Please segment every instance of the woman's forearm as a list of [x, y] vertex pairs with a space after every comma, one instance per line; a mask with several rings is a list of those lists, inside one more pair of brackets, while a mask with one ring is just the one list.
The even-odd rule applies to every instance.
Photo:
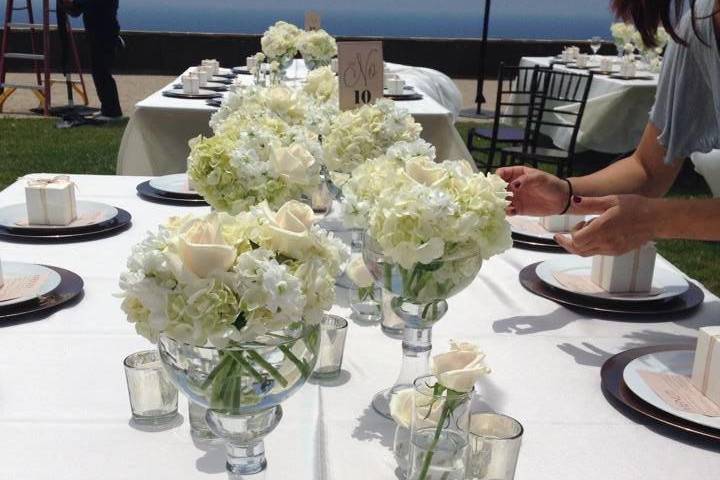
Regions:
[[660, 197], [666, 194], [672, 185], [683, 163], [679, 160], [670, 165], [664, 164], [665, 150], [658, 142], [659, 130], [649, 122], [638, 147], [632, 155], [616, 162], [604, 169], [587, 176], [572, 178], [573, 190], [580, 195], [593, 197], [620, 194], [637, 194], [649, 197]]
[[651, 209], [656, 220], [656, 237], [666, 239], [679, 238], [693, 240], [720, 241], [720, 199], [652, 199], [651, 204]]

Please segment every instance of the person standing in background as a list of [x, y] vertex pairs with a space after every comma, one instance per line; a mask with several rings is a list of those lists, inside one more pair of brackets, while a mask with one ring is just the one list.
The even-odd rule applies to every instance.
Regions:
[[122, 112], [119, 101], [116, 82], [112, 76], [112, 69], [118, 49], [123, 46], [122, 40], [119, 35], [121, 29], [117, 18], [118, 0], [62, 0], [67, 12], [76, 17], [82, 14], [87, 38], [90, 46], [92, 76], [101, 105], [101, 114], [95, 118], [101, 121], [117, 121], [123, 119]]

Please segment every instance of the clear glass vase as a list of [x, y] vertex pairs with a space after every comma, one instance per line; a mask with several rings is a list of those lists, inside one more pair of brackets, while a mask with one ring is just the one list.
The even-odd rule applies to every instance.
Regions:
[[372, 401], [372, 405], [375, 411], [390, 420], [390, 397], [399, 390], [411, 387], [416, 379], [429, 373], [429, 359], [432, 348], [432, 327], [447, 313], [448, 305], [446, 300], [466, 288], [476, 277], [482, 265], [482, 257], [478, 248], [459, 247], [447, 248], [444, 256], [427, 264], [418, 263], [406, 268], [384, 256], [377, 242], [366, 234], [363, 249], [364, 261], [377, 284], [396, 296], [391, 302], [392, 309], [404, 323], [402, 350], [403, 355], [401, 371], [393, 386], [376, 394]]
[[472, 392], [460, 393], [445, 389], [433, 375], [417, 378], [414, 383], [413, 410], [411, 422], [409, 466], [407, 477], [410, 480], [464, 480], [466, 458], [468, 443], [468, 430]]
[[401, 478], [407, 478], [409, 468], [409, 464], [411, 445], [410, 438], [411, 440], [411, 433], [409, 428], [401, 425], [397, 425], [394, 436], [393, 443], [393, 453], [398, 466], [398, 468]]
[[330, 65], [332, 59], [321, 59], [309, 57], [303, 57], [306, 68], [310, 71], [314, 70], [321, 67]]
[[227, 457], [227, 468], [230, 478], [257, 473], [265, 469], [266, 462], [263, 438], [277, 426], [282, 417], [281, 403], [298, 390], [306, 381], [312, 372], [317, 358], [319, 341], [319, 327], [305, 327], [296, 330], [278, 332], [259, 337], [252, 342], [243, 344], [232, 344], [223, 349], [212, 347], [199, 347], [177, 341], [166, 335], [161, 335], [158, 344], [161, 359], [173, 383], [187, 396], [188, 400], [208, 410], [206, 418], [209, 427], [217, 435], [225, 440]]

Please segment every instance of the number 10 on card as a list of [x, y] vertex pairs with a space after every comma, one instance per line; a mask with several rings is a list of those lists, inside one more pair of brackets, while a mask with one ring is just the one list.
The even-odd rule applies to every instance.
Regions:
[[338, 42], [338, 68], [340, 107], [342, 111], [356, 108], [372, 103], [383, 96], [383, 63], [382, 42], [376, 41], [366, 42]]

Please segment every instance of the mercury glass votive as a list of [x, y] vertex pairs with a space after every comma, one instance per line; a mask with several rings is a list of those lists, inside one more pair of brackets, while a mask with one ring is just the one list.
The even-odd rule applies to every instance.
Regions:
[[123, 360], [133, 421], [140, 425], [150, 425], [157, 426], [172, 423], [178, 417], [178, 392], [176, 388], [170, 381], [161, 362], [157, 350], [148, 350], [131, 354]]
[[343, 357], [348, 324], [347, 320], [337, 315], [326, 314], [323, 318], [320, 327], [320, 342], [317, 362], [312, 376], [315, 378], [324, 379], [336, 377], [341, 371]]
[[517, 420], [505, 415], [493, 413], [476, 413], [471, 416], [469, 434], [469, 444], [466, 474], [466, 480], [510, 480], [514, 478], [522, 437], [524, 431], [522, 426]]

